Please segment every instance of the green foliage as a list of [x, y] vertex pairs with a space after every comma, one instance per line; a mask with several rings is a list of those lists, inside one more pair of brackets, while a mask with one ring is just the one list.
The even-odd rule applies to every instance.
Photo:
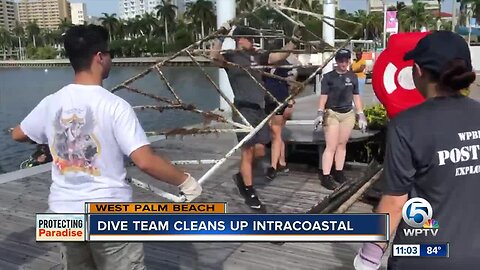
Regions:
[[54, 59], [57, 57], [58, 53], [58, 52], [56, 49], [51, 46], [50, 46], [46, 45], [48, 46], [34, 48], [34, 54], [32, 58], [35, 59]]
[[367, 119], [368, 124], [368, 128], [371, 130], [381, 130], [385, 128], [388, 123], [388, 117], [386, 111], [386, 110], [382, 104], [378, 104], [366, 108], [364, 109], [364, 113]]

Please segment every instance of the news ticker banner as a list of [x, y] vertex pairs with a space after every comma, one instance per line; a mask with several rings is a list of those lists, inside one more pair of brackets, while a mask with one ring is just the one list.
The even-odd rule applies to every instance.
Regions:
[[388, 216], [383, 214], [338, 214], [324, 215], [302, 214], [226, 214], [226, 205], [221, 203], [212, 208], [210, 204], [143, 203], [109, 204], [87, 204], [86, 214], [37, 214], [36, 227], [37, 241], [283, 241], [388, 241], [389, 235]]
[[397, 257], [449, 257], [449, 243], [445, 244], [394, 244], [392, 248], [392, 256]]
[[145, 203], [85, 203], [85, 213], [98, 214], [109, 214], [132, 213], [152, 214], [167, 213], [175, 214], [179, 213], [198, 214], [218, 214], [227, 212], [227, 203], [223, 202], [205, 203], [162, 203], [149, 202]]

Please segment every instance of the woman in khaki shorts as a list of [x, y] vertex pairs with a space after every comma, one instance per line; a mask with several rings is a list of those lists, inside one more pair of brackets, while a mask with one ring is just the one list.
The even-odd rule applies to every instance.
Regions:
[[[342, 183], [346, 181], [343, 171], [346, 153], [346, 146], [355, 123], [355, 114], [352, 102], [354, 103], [359, 119], [359, 126], [364, 131], [367, 125], [366, 118], [363, 112], [361, 99], [359, 94], [358, 81], [357, 76], [352, 72], [348, 70], [350, 64], [351, 54], [350, 50], [342, 49], [337, 52], [335, 58], [337, 66], [334, 70], [324, 75], [321, 86], [321, 94], [317, 116], [315, 120], [315, 131], [322, 125], [325, 136], [326, 146], [322, 158], [322, 185], [328, 189], [332, 190], [338, 187], [338, 183]], [[332, 164], [335, 163], [335, 169], [331, 176]]]

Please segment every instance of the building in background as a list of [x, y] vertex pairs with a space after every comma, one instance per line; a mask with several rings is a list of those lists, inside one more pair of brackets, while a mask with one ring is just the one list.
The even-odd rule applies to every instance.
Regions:
[[71, 3], [71, 20], [72, 24], [77, 25], [84, 25], [88, 20], [86, 5], [85, 3]]
[[88, 24], [101, 25], [101, 22], [99, 17], [95, 16], [88, 16], [87, 23]]
[[160, 4], [161, 4], [161, 0], [119, 0], [119, 7], [120, 15], [119, 13], [120, 18], [124, 19], [133, 18], [137, 16], [141, 16], [145, 13], [150, 13], [155, 11], [155, 7]]
[[[155, 7], [163, 3], [161, 0], [119, 0], [119, 17], [123, 19], [133, 18], [137, 16], [141, 16], [145, 13], [149, 13], [156, 12]], [[188, 4], [197, 2], [195, 0], [169, 0], [173, 5], [177, 6], [177, 16], [181, 16], [186, 10]], [[215, 7], [216, 1], [217, 0], [211, 0]]]
[[17, 12], [17, 7], [16, 3], [11, 0], [0, 0], [0, 28], [11, 30], [15, 27], [15, 24], [18, 19]]
[[25, 25], [29, 22], [36, 22], [40, 28], [57, 29], [61, 22], [66, 19], [66, 20], [71, 21], [71, 12], [70, 3], [65, 0], [21, 0], [18, 4], [18, 17], [20, 22]]

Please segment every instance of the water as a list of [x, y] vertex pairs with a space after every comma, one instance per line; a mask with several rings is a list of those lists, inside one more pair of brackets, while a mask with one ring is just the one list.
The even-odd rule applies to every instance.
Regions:
[[[14, 142], [5, 130], [16, 125], [46, 96], [55, 92], [65, 85], [73, 81], [73, 71], [69, 68], [50, 68], [47, 73], [44, 69], [28, 68], [15, 68], [13, 69], [0, 69], [0, 173], [17, 170], [21, 162], [29, 157], [35, 149], [34, 145]], [[208, 111], [216, 108], [220, 105], [218, 95], [213, 86], [205, 77], [201, 71], [195, 68], [183, 67], [170, 67], [161, 69], [179, 97], [186, 103], [193, 103], [197, 108]], [[202, 118], [197, 114], [177, 110], [161, 112], [151, 110], [137, 111], [137, 115], [142, 125], [146, 131], [158, 131], [176, 127], [180, 127], [201, 122]], [[153, 72], [131, 85], [134, 87], [156, 95], [173, 99], [165, 84], [156, 72]], [[119, 67], [112, 69], [110, 76], [104, 83], [104, 87], [109, 89], [144, 70], [144, 67]], [[117, 94], [129, 102], [132, 106], [141, 105], [159, 105], [164, 104], [147, 97], [121, 89]], [[215, 81], [219, 79], [215, 68], [206, 68], [207, 72]]]

